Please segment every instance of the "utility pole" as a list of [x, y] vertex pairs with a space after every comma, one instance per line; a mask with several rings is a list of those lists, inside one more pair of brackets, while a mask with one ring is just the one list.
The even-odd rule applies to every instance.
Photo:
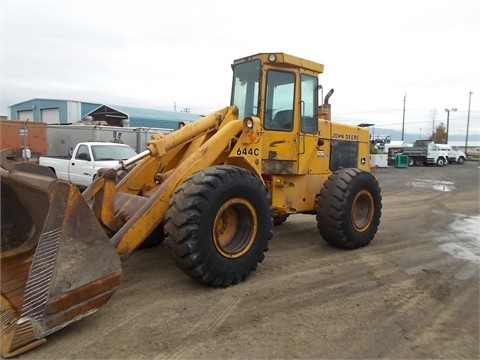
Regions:
[[468, 105], [467, 122], [466, 136], [465, 143], [465, 153], [468, 157], [467, 147], [468, 149], [468, 142], [469, 128], [470, 114], [471, 96], [473, 93], [471, 90], [469, 93], [469, 101]]
[[451, 111], [456, 112], [457, 110], [457, 108], [447, 109], [446, 107], [445, 111], [447, 112], [447, 120], [446, 137], [446, 144], [448, 144], [449, 130], [449, 121], [450, 113]]
[[403, 103], [404, 103], [403, 106], [403, 112], [402, 129], [402, 134], [401, 139], [403, 142], [404, 138], [404, 134], [405, 118], [405, 106], [406, 98], [406, 94], [405, 92]]
[[28, 155], [27, 148], [27, 137], [28, 131], [27, 124], [29, 120], [29, 118], [27, 118], [27, 119], [23, 125], [22, 131], [23, 133], [23, 145], [22, 156], [24, 160], [24, 162], [27, 162], [29, 157]]

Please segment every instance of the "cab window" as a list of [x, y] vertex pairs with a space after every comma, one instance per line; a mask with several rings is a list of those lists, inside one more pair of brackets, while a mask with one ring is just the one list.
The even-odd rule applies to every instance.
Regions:
[[258, 96], [260, 80], [260, 73], [261, 65], [259, 60], [256, 60], [234, 65], [231, 105], [235, 105], [239, 110], [239, 119], [242, 119], [247, 116], [258, 116], [258, 102], [259, 96]]
[[295, 74], [289, 72], [270, 70], [267, 73], [266, 102], [266, 106], [264, 118], [264, 127], [269, 130], [290, 131], [293, 129], [293, 112], [294, 104], [295, 82]]
[[80, 145], [79, 147], [75, 158], [79, 160], [85, 160], [90, 161], [89, 149], [88, 148], [86, 145]]
[[308, 75], [302, 74], [301, 79], [301, 128], [302, 132], [309, 133], [318, 133], [317, 95], [318, 81], [317, 77], [312, 76]]

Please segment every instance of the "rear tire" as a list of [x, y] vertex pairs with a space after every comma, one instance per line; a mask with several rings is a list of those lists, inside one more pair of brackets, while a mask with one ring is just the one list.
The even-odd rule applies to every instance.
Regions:
[[187, 178], [176, 191], [170, 202], [165, 224], [166, 244], [177, 266], [192, 278], [209, 285], [225, 287], [243, 281], [257, 268], [257, 264], [263, 261], [273, 232], [273, 221], [269, 195], [262, 180], [249, 171], [238, 167], [221, 165], [202, 170]]
[[317, 226], [321, 235], [325, 241], [334, 246], [347, 249], [356, 249], [369, 244], [377, 231], [380, 222], [382, 203], [380, 188], [376, 179], [372, 174], [355, 168], [337, 170], [328, 178], [316, 201], [317, 221]]

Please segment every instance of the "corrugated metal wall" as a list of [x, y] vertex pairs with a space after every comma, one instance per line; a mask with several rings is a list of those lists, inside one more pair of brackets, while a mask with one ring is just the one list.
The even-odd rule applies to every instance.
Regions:
[[99, 106], [101, 104], [89, 103], [85, 103], [76, 101], [48, 99], [33, 99], [15, 104], [10, 106], [10, 119], [15, 120], [26, 120], [27, 118], [31, 121], [42, 121], [50, 124], [67, 123], [75, 123], [80, 122], [83, 116]]
[[131, 128], [107, 126], [81, 125], [47, 125], [47, 137], [48, 141], [47, 152], [47, 156], [67, 156], [70, 149], [75, 147], [80, 142], [93, 141], [116, 142], [124, 143], [129, 145], [138, 152], [145, 150], [148, 142], [153, 134], [160, 131], [165, 134], [171, 132], [167, 129]]

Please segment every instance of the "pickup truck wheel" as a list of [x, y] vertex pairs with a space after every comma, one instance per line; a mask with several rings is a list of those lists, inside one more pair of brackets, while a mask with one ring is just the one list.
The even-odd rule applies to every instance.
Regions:
[[263, 261], [273, 232], [273, 221], [269, 195], [262, 180], [249, 171], [238, 167], [222, 165], [201, 170], [188, 178], [176, 191], [170, 202], [165, 221], [166, 244], [177, 266], [192, 278], [209, 285], [226, 287], [244, 280], [257, 268], [257, 264]]
[[457, 160], [457, 164], [459, 165], [463, 165], [465, 161], [465, 158], [461, 157], [460, 156]]
[[377, 181], [371, 173], [354, 168], [337, 170], [327, 179], [316, 201], [316, 212], [317, 226], [321, 235], [325, 241], [334, 246], [347, 249], [354, 249], [362, 247], [370, 243], [377, 231], [380, 222], [382, 203], [381, 192]]

